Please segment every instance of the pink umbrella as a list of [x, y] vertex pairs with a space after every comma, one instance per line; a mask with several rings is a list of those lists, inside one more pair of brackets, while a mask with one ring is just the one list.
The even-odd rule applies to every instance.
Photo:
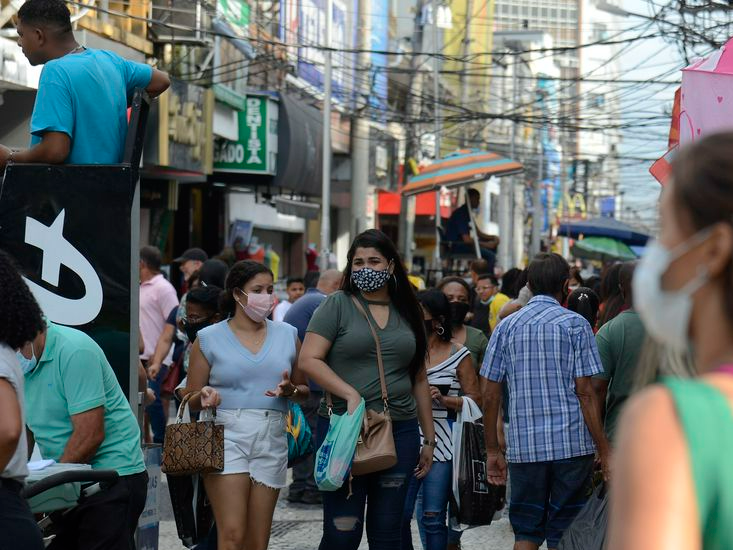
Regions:
[[680, 124], [680, 144], [685, 145], [712, 133], [733, 129], [733, 39], [730, 39], [725, 45], [706, 58], [697, 60], [683, 71], [682, 82]]

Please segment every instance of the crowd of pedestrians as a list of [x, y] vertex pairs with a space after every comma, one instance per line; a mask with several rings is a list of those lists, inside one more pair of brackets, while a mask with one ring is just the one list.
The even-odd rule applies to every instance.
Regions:
[[[321, 549], [358, 549], [365, 531], [370, 548], [411, 550], [413, 520], [425, 550], [459, 549], [461, 529], [451, 520], [455, 470], [454, 429], [464, 407], [471, 402], [481, 409], [488, 484], [506, 487], [509, 520], [515, 535], [515, 550], [557, 549], [596, 485], [607, 484], [610, 504], [607, 545], [610, 550], [713, 549], [733, 547], [733, 478], [727, 460], [733, 449], [733, 288], [733, 166], [729, 167], [733, 134], [704, 139], [674, 160], [675, 180], [662, 192], [660, 237], [640, 261], [604, 265], [599, 278], [585, 278], [559, 254], [542, 252], [524, 269], [512, 269], [497, 278], [492, 255], [473, 263], [466, 276], [444, 276], [434, 288], [416, 291], [393, 243], [381, 231], [369, 230], [355, 237], [344, 269], [288, 278], [278, 304], [274, 273], [265, 265], [248, 259], [229, 264], [192, 248], [175, 260], [182, 275], [183, 292], [180, 296], [162, 271], [160, 251], [144, 246], [140, 255], [140, 358], [155, 400], [147, 409], [153, 442], [164, 441], [166, 398], [190, 396], [193, 412], [216, 408], [216, 423], [224, 426], [224, 470], [202, 476], [215, 523], [209, 535], [199, 537], [199, 549], [262, 550], [268, 547], [275, 504], [286, 484], [288, 463], [287, 417], [294, 403], [300, 405], [318, 447], [325, 441], [332, 415], [350, 415], [360, 407], [390, 416], [396, 458], [392, 467], [348, 478], [338, 490], [318, 491], [313, 454], [295, 465], [288, 501], [324, 507]], [[136, 420], [101, 349], [84, 332], [47, 322], [9, 256], [0, 252], [0, 274], [5, 289], [0, 307], [0, 543], [13, 539], [32, 550], [42, 547], [39, 531], [20, 492], [27, 474], [28, 448], [36, 444], [44, 458], [118, 471], [119, 480], [62, 517], [55, 548], [132, 548], [136, 521], [143, 507], [147, 481]], [[384, 396], [377, 363], [382, 363], [387, 392]]]

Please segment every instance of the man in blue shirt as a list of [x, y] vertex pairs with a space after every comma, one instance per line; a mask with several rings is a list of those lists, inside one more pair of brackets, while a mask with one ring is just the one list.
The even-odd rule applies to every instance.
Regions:
[[70, 20], [70, 13], [63, 0], [27, 0], [18, 11], [18, 43], [32, 66], [44, 64], [31, 122], [31, 148], [17, 152], [0, 145], [0, 169], [9, 162], [63, 164], [116, 164], [122, 161], [127, 130], [127, 109], [135, 88], [145, 88], [151, 97], [157, 97], [170, 86], [168, 75], [147, 65], [126, 60], [111, 51], [86, 49], [75, 40]]
[[[342, 273], [336, 270], [326, 270], [319, 278], [316, 288], [309, 288], [304, 296], [297, 300], [291, 307], [285, 315], [284, 322], [294, 326], [298, 331], [298, 336], [301, 342], [304, 340], [307, 327], [315, 311], [328, 296], [339, 289], [342, 279]], [[299, 502], [309, 504], [320, 504], [321, 500], [314, 478], [314, 455], [311, 455], [293, 467], [293, 481], [289, 488], [288, 498], [289, 502]], [[301, 407], [309, 423], [311, 429], [315, 434], [317, 419], [317, 414], [323, 394], [321, 387], [310, 381], [310, 397]]]
[[[468, 209], [477, 210], [480, 205], [480, 194], [478, 190], [472, 188], [468, 190], [468, 202], [457, 209], [452, 213], [446, 225], [445, 240], [449, 243], [451, 252], [462, 254], [475, 253], [475, 247], [470, 230], [471, 213]], [[489, 264], [489, 273], [493, 273], [496, 255], [495, 251], [499, 243], [499, 238], [480, 232], [476, 226], [476, 231], [479, 241], [481, 255]]]
[[[591, 377], [603, 371], [591, 326], [583, 317], [560, 306], [568, 295], [569, 265], [560, 255], [544, 253], [536, 256], [528, 268], [528, 284], [534, 296], [526, 306], [498, 325], [492, 335], [480, 374], [484, 399], [484, 421], [487, 450], [487, 476], [490, 482], [498, 485], [506, 483], [508, 461], [511, 486], [510, 519], [515, 535], [515, 550], [537, 550], [546, 539], [549, 550], [557, 548], [563, 533], [587, 500], [596, 449], [606, 478], [608, 474], [609, 446], [603, 431], [596, 395], [593, 390]], [[509, 426], [506, 461], [499, 448], [496, 426], [501, 397], [501, 382], [508, 382], [509, 398]]]

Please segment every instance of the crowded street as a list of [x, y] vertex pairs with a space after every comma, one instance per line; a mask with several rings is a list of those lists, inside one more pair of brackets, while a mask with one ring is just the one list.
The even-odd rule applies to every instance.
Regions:
[[733, 550], [733, 124], [733, 4], [715, 0], [14, 0], [0, 0], [0, 550]]

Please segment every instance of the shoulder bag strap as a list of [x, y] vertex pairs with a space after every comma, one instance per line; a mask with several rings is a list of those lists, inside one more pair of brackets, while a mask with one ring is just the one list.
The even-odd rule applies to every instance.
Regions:
[[365, 318], [368, 324], [374, 340], [376, 347], [378, 368], [379, 372], [381, 389], [381, 396], [385, 406], [385, 412], [387, 411], [388, 405], [388, 395], [384, 370], [380, 339], [362, 303], [353, 295], [351, 297], [358, 310], [360, 311]]

